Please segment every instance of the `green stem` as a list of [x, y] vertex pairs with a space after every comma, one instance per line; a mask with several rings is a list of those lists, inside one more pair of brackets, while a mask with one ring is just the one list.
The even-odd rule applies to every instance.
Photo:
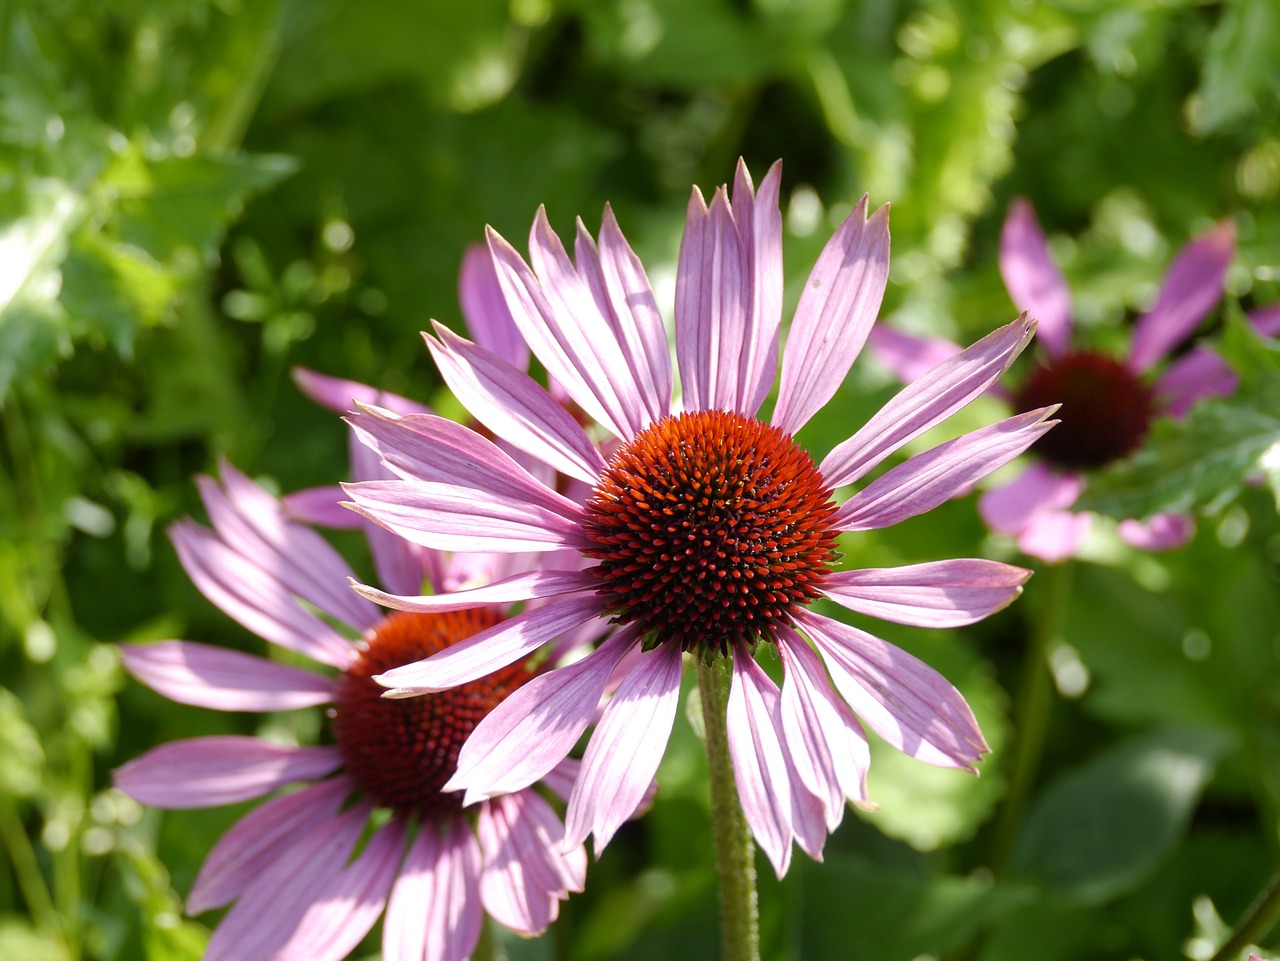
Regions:
[[51, 932], [61, 932], [61, 921], [43, 874], [40, 870], [36, 853], [20, 817], [12, 804], [7, 800], [0, 800], [0, 841], [8, 855], [17, 882], [31, 915], [41, 929]]
[[1209, 961], [1233, 961], [1248, 946], [1265, 937], [1280, 919], [1280, 872], [1276, 872], [1269, 881], [1267, 885], [1250, 907], [1230, 937], [1212, 957]]
[[993, 845], [992, 870], [998, 876], [1007, 869], [1017, 834], [1040, 766], [1054, 698], [1049, 660], [1051, 651], [1060, 638], [1070, 595], [1073, 569], [1068, 561], [1047, 567], [1036, 581], [1043, 586], [1044, 598], [1026, 656], [1013, 714], [1015, 738], [1013, 763], [1008, 791], [1004, 799]]
[[721, 914], [725, 961], [759, 961], [758, 903], [756, 886], [755, 847], [737, 793], [728, 745], [726, 717], [728, 695], [732, 678], [730, 661], [719, 657], [710, 665], [700, 655], [697, 659], [697, 672], [710, 774], [712, 828], [715, 842], [721, 901]]
[[483, 918], [480, 934], [475, 948], [470, 956], [470, 961], [506, 961], [506, 955], [501, 950], [496, 939], [492, 923], [487, 914]]

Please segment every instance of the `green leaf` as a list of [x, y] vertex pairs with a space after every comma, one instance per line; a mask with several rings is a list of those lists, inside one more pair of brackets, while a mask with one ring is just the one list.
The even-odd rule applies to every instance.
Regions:
[[943, 956], [957, 951], [981, 930], [1031, 898], [1030, 890], [1019, 884], [992, 885], [975, 879], [942, 874], [926, 875], [854, 857], [833, 854], [820, 866], [801, 861], [797, 866], [804, 876], [803, 922], [799, 929], [804, 942], [795, 955], [809, 960], [863, 958], [879, 961], [907, 961], [924, 956]]
[[1280, 77], [1280, 10], [1272, 0], [1235, 0], [1228, 4], [1209, 41], [1200, 83], [1193, 101], [1190, 116], [1197, 135], [1212, 133], [1256, 113], [1260, 104], [1271, 96]]
[[1047, 890], [1087, 904], [1102, 904], [1130, 891], [1147, 879], [1174, 849], [1184, 833], [1194, 805], [1230, 739], [1200, 729], [1166, 729], [1120, 744], [1053, 782], [1032, 809], [1022, 827], [1014, 852], [1013, 866], [1018, 875], [1040, 882]]

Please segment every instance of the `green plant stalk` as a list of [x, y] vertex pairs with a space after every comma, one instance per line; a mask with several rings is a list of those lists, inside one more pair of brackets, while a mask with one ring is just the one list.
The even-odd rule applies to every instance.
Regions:
[[1280, 871], [1272, 876], [1267, 885], [1249, 908], [1231, 935], [1209, 961], [1233, 961], [1246, 947], [1267, 936], [1280, 919]]
[[62, 925], [47, 884], [39, 866], [36, 854], [21, 818], [14, 806], [8, 799], [0, 799], [0, 841], [7, 854], [13, 869], [16, 881], [32, 917], [41, 930], [62, 934]]
[[1073, 571], [1070, 561], [1046, 567], [1035, 583], [1044, 584], [1044, 598], [1026, 655], [1013, 713], [1015, 736], [1014, 755], [1008, 791], [1003, 802], [992, 851], [991, 868], [997, 876], [1002, 875], [1007, 868], [1040, 765], [1054, 699], [1053, 685], [1049, 659], [1051, 650], [1060, 637], [1071, 591]]
[[715, 845], [720, 891], [724, 961], [759, 961], [759, 931], [754, 844], [737, 793], [728, 745], [726, 717], [728, 695], [732, 678], [730, 661], [719, 657], [711, 664], [697, 657], [697, 672], [710, 774], [712, 828]]

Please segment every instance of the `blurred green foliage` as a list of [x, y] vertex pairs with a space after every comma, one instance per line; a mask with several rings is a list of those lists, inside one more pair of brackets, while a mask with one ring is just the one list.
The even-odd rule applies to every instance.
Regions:
[[[191, 477], [224, 455], [280, 491], [340, 479], [346, 443], [339, 421], [302, 400], [287, 382], [294, 363], [428, 400], [439, 386], [417, 334], [433, 318], [460, 325], [455, 288], [461, 253], [490, 223], [519, 245], [539, 203], [564, 235], [579, 213], [593, 230], [608, 199], [661, 291], [669, 291], [688, 186], [723, 183], [741, 154], [757, 173], [783, 158], [789, 303], [832, 227], [862, 192], [893, 205], [893, 269], [884, 313], [905, 328], [971, 341], [1014, 315], [994, 265], [999, 224], [1013, 195], [1033, 200], [1076, 296], [1077, 321], [1105, 342], [1147, 303], [1174, 250], [1210, 221], [1233, 218], [1240, 240], [1228, 298], [1246, 308], [1276, 300], [1280, 276], [1280, 14], [1272, 0], [508, 0], [371, 0], [10, 0], [0, 7], [0, 814], [0, 958], [176, 961], [200, 956], [209, 919], [183, 920], [180, 903], [210, 842], [236, 812], [147, 813], [109, 787], [109, 768], [174, 735], [255, 730], [253, 720], [184, 709], [124, 681], [111, 642], [181, 636], [248, 648], [256, 644], [188, 585], [162, 529], [195, 506]], [[761, 886], [765, 955], [778, 959], [1208, 959], [1275, 867], [1280, 837], [1280, 533], [1275, 499], [1246, 477], [1260, 473], [1280, 498], [1280, 355], [1236, 322], [1203, 329], [1241, 374], [1242, 390], [1158, 431], [1147, 453], [1096, 485], [1094, 507], [1120, 516], [1176, 507], [1205, 509], [1195, 542], [1173, 555], [1137, 555], [1104, 538], [1080, 569], [1066, 623], [1051, 653], [1058, 695], [1041, 773], [1008, 872], [991, 872], [991, 849], [1018, 723], [1009, 699], [1041, 600], [1034, 579], [1023, 602], [981, 626], [942, 634], [901, 629], [890, 637], [941, 668], [970, 698], [996, 751], [979, 779], [930, 770], [878, 749], [870, 785], [881, 812], [847, 816], [820, 866], [801, 858], [784, 882]], [[649, 816], [624, 830], [549, 936], [502, 945], [512, 958], [710, 957], [718, 949], [701, 747], [682, 721], [660, 776], [664, 793]], [[892, 530], [847, 540], [845, 552], [867, 566], [964, 555], [1011, 556], [962, 500]], [[804, 437], [819, 452], [843, 437], [892, 392], [883, 374], [864, 364]]]

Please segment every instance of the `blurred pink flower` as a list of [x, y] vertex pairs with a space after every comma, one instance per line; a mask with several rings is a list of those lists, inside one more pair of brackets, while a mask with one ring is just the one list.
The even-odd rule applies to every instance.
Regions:
[[[211, 938], [205, 960], [345, 958], [384, 913], [382, 957], [389, 961], [463, 961], [476, 946], [484, 914], [524, 935], [538, 934], [557, 916], [559, 901], [582, 889], [587, 858], [580, 844], [565, 846], [563, 823], [545, 798], [530, 787], [464, 810], [460, 794], [443, 792], [466, 736], [498, 704], [538, 675], [522, 658], [449, 691], [410, 701], [388, 701], [372, 676], [418, 660], [504, 622], [500, 609], [384, 616], [349, 587], [353, 572], [328, 542], [298, 518], [367, 526], [372, 554], [382, 581], [398, 590], [420, 590], [425, 578], [439, 590], [487, 580], [508, 570], [509, 557], [451, 559], [407, 542], [334, 506], [334, 489], [301, 492], [283, 504], [227, 464], [220, 477], [198, 482], [213, 528], [182, 520], [170, 532], [183, 565], [200, 591], [238, 622], [271, 643], [338, 672], [335, 676], [200, 643], [179, 640], [123, 647], [124, 665], [136, 678], [176, 702], [220, 710], [267, 712], [327, 705], [335, 744], [294, 748], [247, 736], [201, 737], [162, 745], [115, 771], [115, 785], [143, 803], [170, 809], [210, 807], [253, 799], [304, 781], [310, 785], [267, 801], [235, 824], [211, 850], [186, 903], [192, 914], [232, 904]], [[346, 409], [354, 398], [413, 411], [417, 405], [353, 384], [299, 371], [299, 381], [313, 397]], [[546, 771], [545, 786], [567, 800], [577, 763], [567, 760]], [[367, 449], [358, 447], [356, 477], [388, 477]], [[370, 819], [381, 807], [390, 817]]]
[[[447, 384], [474, 417], [499, 439], [575, 481], [565, 493], [550, 487], [482, 436], [443, 418], [366, 410], [350, 418], [357, 432], [402, 479], [349, 485], [354, 509], [420, 546], [458, 551], [578, 551], [594, 563], [579, 571], [534, 571], [469, 591], [413, 597], [363, 589], [365, 596], [406, 611], [435, 611], [539, 599], [545, 603], [423, 662], [378, 677], [400, 697], [451, 689], [523, 658], [586, 619], [611, 615], [620, 628], [583, 660], [536, 677], [489, 714], [465, 745], [449, 788], [465, 789], [468, 800], [521, 789], [558, 765], [592, 721], [602, 690], [618, 685], [589, 742], [566, 817], [569, 844], [594, 834], [599, 851], [631, 812], [664, 753], [678, 702], [683, 655], [733, 659], [728, 715], [730, 754], [746, 818], [779, 876], [787, 870], [793, 839], [814, 858], [843, 813], [845, 800], [866, 801], [867, 743], [855, 712], [890, 744], [928, 763], [968, 769], [988, 748], [962, 695], [934, 670], [891, 644], [809, 608], [818, 596], [888, 621], [933, 627], [970, 624], [1007, 605], [1019, 592], [1027, 571], [984, 560], [944, 560], [885, 570], [835, 570], [838, 534], [882, 528], [926, 512], [1013, 458], [1048, 430], [1050, 408], [1019, 415], [941, 445], [885, 472], [838, 505], [832, 491], [860, 482], [890, 455], [988, 389], [1025, 345], [1034, 329], [1025, 316], [937, 366], [817, 464], [792, 436], [834, 396], [873, 325], [888, 280], [888, 208], [868, 216], [865, 198], [830, 239], [805, 286], [788, 337], [776, 406], [768, 421], [756, 417], [776, 378], [783, 290], [778, 164], [756, 189], [741, 163], [731, 192], [722, 186], [709, 205], [695, 188], [679, 257], [675, 309], [675, 352], [684, 398], [675, 403], [668, 337], [645, 271], [607, 207], [598, 241], [579, 222], [572, 260], [540, 210], [530, 236], [530, 264], [494, 231], [488, 235], [498, 293], [535, 357], [603, 436], [602, 447], [565, 408], [521, 370], [439, 325], [427, 341]], [[778, 650], [785, 678], [781, 690], [753, 657], [762, 640]]]
[[[1235, 387], [1234, 375], [1220, 357], [1205, 347], [1197, 347], [1170, 363], [1152, 380], [1151, 371], [1187, 338], [1222, 297], [1224, 275], [1236, 248], [1232, 223], [1221, 223], [1185, 246], [1169, 268], [1153, 306], [1138, 319], [1127, 358], [1117, 359], [1097, 350], [1073, 345], [1071, 292], [1050, 257], [1046, 240], [1030, 203], [1017, 199], [1010, 208], [1001, 236], [1000, 270], [1014, 304], [1037, 319], [1040, 357], [1008, 399], [1015, 411], [1061, 402], [1060, 425], [1033, 446], [1034, 461], [1012, 481], [982, 493], [978, 510], [991, 530], [1014, 537], [1023, 552], [1053, 563], [1075, 555], [1092, 525], [1093, 515], [1073, 509], [1090, 471], [1118, 461], [1140, 449], [1152, 420], [1161, 413], [1180, 417], [1201, 397], [1229, 394]], [[881, 326], [872, 334], [872, 350], [906, 383], [917, 377], [922, 363], [934, 363], [960, 349], [942, 340], [923, 340]], [[1185, 543], [1195, 528], [1190, 516], [1163, 513], [1144, 520], [1122, 520], [1118, 534], [1131, 545], [1148, 550], [1168, 549]], [[1280, 331], [1280, 312], [1254, 320], [1265, 333]]]

